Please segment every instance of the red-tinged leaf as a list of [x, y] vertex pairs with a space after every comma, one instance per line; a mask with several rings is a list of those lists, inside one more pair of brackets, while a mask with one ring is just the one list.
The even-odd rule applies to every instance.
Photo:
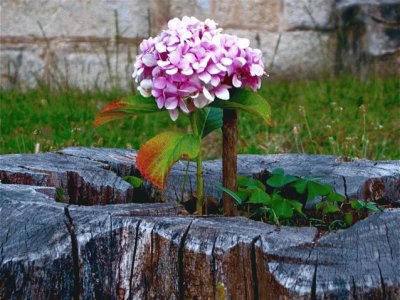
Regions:
[[161, 112], [161, 111], [157, 106], [154, 97], [146, 98], [138, 94], [132, 96], [124, 98], [117, 99], [108, 104], [95, 118], [94, 127], [97, 127], [107, 122], [118, 119], [124, 118], [129, 116], [148, 113]]
[[190, 134], [171, 132], [165, 132], [154, 137], [144, 144], [139, 151], [136, 160], [137, 166], [142, 176], [155, 185], [163, 189], [165, 188], [166, 179], [173, 165], [181, 158], [191, 159], [197, 157], [200, 150], [200, 139]]

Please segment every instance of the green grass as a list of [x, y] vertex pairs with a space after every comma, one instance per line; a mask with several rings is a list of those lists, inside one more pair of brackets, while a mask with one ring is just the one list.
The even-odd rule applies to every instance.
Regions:
[[[400, 83], [395, 79], [374, 79], [367, 82], [361, 82], [348, 76], [335, 79], [289, 82], [264, 82], [261, 92], [271, 105], [274, 127], [267, 127], [252, 116], [241, 113], [239, 121], [239, 153], [314, 153], [374, 159], [400, 159]], [[40, 145], [40, 152], [52, 151], [68, 146], [87, 146], [129, 148], [137, 148], [148, 139], [169, 127], [188, 129], [189, 125], [187, 118], [179, 118], [178, 122], [173, 123], [166, 114], [141, 116], [109, 123], [93, 130], [93, 121], [96, 114], [111, 100], [128, 94], [121, 91], [82, 91], [75, 89], [55, 91], [42, 87], [24, 92], [16, 90], [0, 90], [0, 153], [33, 153], [36, 143]], [[204, 143], [204, 153], [207, 158], [219, 157], [221, 141], [220, 133], [214, 132]]]

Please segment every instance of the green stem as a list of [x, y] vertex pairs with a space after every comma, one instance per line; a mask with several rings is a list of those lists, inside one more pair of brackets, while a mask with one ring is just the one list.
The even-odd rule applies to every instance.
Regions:
[[202, 160], [201, 149], [198, 155], [196, 160], [197, 170], [197, 197], [196, 208], [197, 214], [202, 215], [203, 213], [203, 188], [204, 188], [203, 184], [202, 165]]
[[[196, 211], [198, 215], [202, 215], [203, 213], [203, 201], [204, 195], [203, 191], [204, 187], [203, 181], [202, 166], [202, 161], [201, 148], [196, 159], [196, 167], [197, 187], [196, 191], [197, 191]], [[199, 133], [199, 130], [193, 117], [191, 116], [190, 118], [193, 134], [199, 138], [201, 141], [201, 137]]]

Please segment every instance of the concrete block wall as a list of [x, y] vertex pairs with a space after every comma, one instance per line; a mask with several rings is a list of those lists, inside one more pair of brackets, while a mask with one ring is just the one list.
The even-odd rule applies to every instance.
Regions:
[[18, 86], [23, 88], [36, 85], [38, 81], [44, 81], [56, 85], [75, 85], [86, 88], [96, 87], [109, 88], [118, 85], [128, 89], [131, 85], [131, 75], [138, 46], [142, 39], [156, 35], [166, 24], [169, 19], [186, 15], [193, 15], [200, 19], [211, 18], [218, 22], [227, 32], [250, 38], [252, 47], [260, 48], [264, 54], [267, 70], [273, 78], [286, 77], [310, 77], [333, 72], [337, 58], [337, 32], [335, 28], [335, 0], [34, 0], [2, 0], [0, 7], [1, 18], [0, 37], [0, 83], [2, 87]]

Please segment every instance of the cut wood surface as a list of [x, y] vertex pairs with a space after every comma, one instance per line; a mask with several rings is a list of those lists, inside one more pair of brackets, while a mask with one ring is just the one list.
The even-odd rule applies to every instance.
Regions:
[[357, 223], [348, 229], [319, 236], [315, 228], [278, 227], [242, 218], [208, 217], [182, 217], [182, 208], [174, 204], [131, 204], [96, 206], [80, 206], [58, 203], [43, 193], [42, 187], [0, 184], [0, 299], [184, 299], [188, 298], [207, 299], [304, 299], [400, 299], [400, 240], [399, 235], [400, 209], [385, 210]]
[[[140, 176], [135, 164], [136, 154], [135, 150], [71, 147], [60, 150], [59, 153], [6, 155], [0, 156], [0, 180], [4, 183], [50, 186], [62, 189], [64, 195], [63, 202], [74, 204], [96, 204], [138, 202], [166, 202], [171, 203], [188, 201], [196, 196], [196, 164], [190, 163], [187, 172], [187, 181], [183, 188], [183, 184], [187, 163], [180, 161], [173, 167], [167, 180], [166, 190], [162, 191], [149, 183], [138, 189], [132, 188], [121, 176], [133, 175]], [[338, 193], [352, 197], [369, 200], [384, 199], [389, 202], [400, 202], [400, 161], [388, 161], [348, 160], [326, 155], [278, 154], [274, 155], [238, 155], [238, 175], [251, 176], [264, 179], [267, 173], [278, 167], [283, 168], [286, 173], [298, 176], [320, 176], [322, 182], [326, 182], [332, 185]], [[214, 184], [221, 182], [222, 174], [222, 166], [221, 159], [203, 162], [204, 186], [205, 195], [220, 200], [222, 193]]]

